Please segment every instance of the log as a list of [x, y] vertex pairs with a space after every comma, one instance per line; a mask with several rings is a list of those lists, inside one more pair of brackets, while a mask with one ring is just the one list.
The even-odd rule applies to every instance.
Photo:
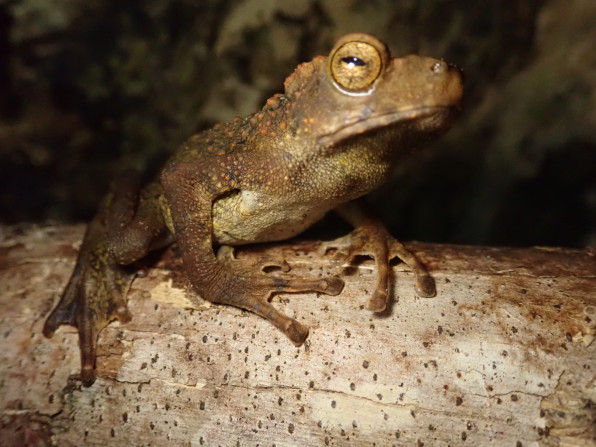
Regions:
[[240, 250], [237, 262], [252, 262], [258, 257], [283, 255], [296, 275], [341, 275], [347, 282], [340, 296], [304, 294], [274, 296], [274, 305], [310, 327], [309, 341], [297, 349], [270, 324], [252, 313], [204, 302], [191, 291], [177, 273], [175, 258], [167, 252], [145, 276], [134, 281], [128, 297], [133, 320], [126, 324], [112, 323], [100, 335], [97, 364], [98, 380], [89, 388], [82, 388], [77, 380], [79, 365], [78, 339], [74, 327], [63, 327], [49, 340], [42, 336], [41, 327], [69, 278], [84, 226], [30, 226], [0, 227], [0, 341], [0, 375], [1, 445], [103, 445], [277, 445], [412, 445], [579, 446], [594, 445], [596, 437], [596, 264], [594, 251], [553, 248], [515, 249], [408, 243], [429, 268], [437, 283], [438, 296], [427, 300], [414, 295], [413, 276], [401, 262], [394, 266], [393, 300], [385, 314], [373, 315], [363, 307], [375, 284], [374, 263], [367, 259], [352, 267], [333, 266], [315, 242], [296, 241]]

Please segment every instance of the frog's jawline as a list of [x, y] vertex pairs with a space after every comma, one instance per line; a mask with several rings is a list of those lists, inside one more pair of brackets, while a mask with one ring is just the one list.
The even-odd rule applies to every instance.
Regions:
[[435, 118], [433, 125], [426, 128], [429, 132], [445, 126], [455, 108], [451, 106], [429, 106], [427, 107], [419, 107], [408, 110], [403, 110], [395, 112], [390, 112], [366, 118], [344, 125], [334, 132], [317, 137], [318, 143], [326, 147], [331, 147], [350, 137], [384, 127], [390, 126], [394, 124], [404, 123], [422, 118], [431, 119]]

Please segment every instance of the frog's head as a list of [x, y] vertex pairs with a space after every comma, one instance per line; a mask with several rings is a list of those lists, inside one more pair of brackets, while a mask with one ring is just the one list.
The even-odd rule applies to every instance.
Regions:
[[333, 148], [354, 137], [372, 132], [388, 136], [387, 142], [408, 137], [423, 138], [440, 133], [449, 127], [460, 108], [463, 92], [462, 77], [459, 70], [443, 61], [414, 55], [393, 59], [386, 45], [373, 36], [365, 34], [350, 34], [343, 37], [335, 44], [328, 57], [319, 57], [308, 63], [301, 65], [286, 81], [286, 95], [293, 104], [293, 118], [297, 131], [315, 138], [319, 146]]

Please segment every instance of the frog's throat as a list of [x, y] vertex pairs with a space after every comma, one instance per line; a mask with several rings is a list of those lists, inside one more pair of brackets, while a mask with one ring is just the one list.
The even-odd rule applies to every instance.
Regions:
[[351, 137], [382, 128], [389, 127], [395, 125], [424, 121], [424, 125], [415, 127], [426, 132], [431, 132], [446, 128], [453, 119], [456, 113], [456, 108], [452, 106], [425, 106], [402, 110], [389, 112], [366, 117], [344, 124], [334, 131], [317, 137], [317, 142], [324, 147], [331, 147]]

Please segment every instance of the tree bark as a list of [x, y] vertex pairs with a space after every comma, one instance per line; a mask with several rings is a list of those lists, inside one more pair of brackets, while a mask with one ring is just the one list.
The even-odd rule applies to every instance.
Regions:
[[177, 260], [170, 249], [142, 278], [135, 279], [128, 297], [133, 320], [126, 324], [113, 323], [101, 333], [97, 361], [98, 380], [89, 388], [81, 388], [76, 378], [79, 367], [78, 339], [75, 328], [63, 327], [49, 340], [40, 334], [43, 323], [68, 280], [83, 233], [83, 226], [0, 227], [0, 341], [0, 375], [1, 445], [243, 445], [409, 445], [584, 446], [596, 443], [596, 349], [593, 341], [596, 330], [596, 257], [594, 251], [551, 248], [514, 249], [420, 244], [407, 244], [428, 266], [437, 283], [438, 297], [425, 299], [415, 296], [412, 275], [403, 264], [395, 264], [391, 306], [381, 315], [372, 314], [363, 307], [375, 284], [374, 262], [366, 260], [350, 268], [331, 265], [329, 256], [319, 254], [317, 242], [291, 242], [241, 250], [237, 262], [252, 262], [259, 257], [284, 257], [296, 275], [341, 275], [347, 283], [339, 296], [308, 294], [275, 296], [274, 305], [310, 327], [308, 342], [298, 349], [270, 324], [252, 313], [204, 302], [191, 291], [177, 271]]

